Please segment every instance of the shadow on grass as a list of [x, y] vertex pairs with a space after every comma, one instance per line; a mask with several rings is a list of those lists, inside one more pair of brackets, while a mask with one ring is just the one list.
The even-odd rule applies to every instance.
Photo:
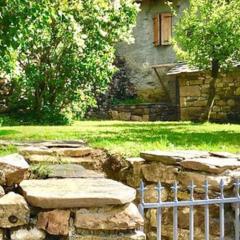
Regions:
[[0, 139], [1, 137], [1, 136], [5, 136], [9, 135], [18, 134], [19, 132], [20, 131], [12, 130], [0, 130]]
[[[151, 124], [133, 123], [125, 123], [121, 124], [115, 124], [104, 126], [109, 127], [109, 131], [103, 131], [97, 132], [93, 135], [87, 137], [89, 142], [99, 142], [103, 141], [103, 135], [104, 139], [112, 144], [124, 144], [124, 142], [132, 142], [138, 145], [147, 145], [160, 142], [158, 143], [164, 142], [169, 145], [173, 145], [179, 147], [190, 148], [202, 146], [219, 146], [221, 149], [221, 145], [230, 145], [239, 146], [239, 152], [240, 150], [240, 132], [238, 132], [227, 130], [226, 131], [219, 128], [215, 130], [214, 127], [209, 126], [205, 126], [199, 123], [155, 123]], [[96, 127], [102, 128], [103, 124]], [[112, 131], [113, 128], [115, 132]]]

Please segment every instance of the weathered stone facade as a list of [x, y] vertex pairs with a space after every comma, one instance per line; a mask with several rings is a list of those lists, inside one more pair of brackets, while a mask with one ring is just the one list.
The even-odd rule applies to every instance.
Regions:
[[[153, 21], [154, 15], [161, 13], [171, 12], [171, 11], [166, 1], [156, 0], [141, 0], [141, 11], [138, 16], [137, 23], [133, 33], [135, 40], [134, 44], [129, 44], [123, 43], [119, 44], [117, 54], [125, 60], [128, 68], [128, 76], [130, 80], [134, 85], [138, 96], [148, 102], [166, 102], [166, 94], [160, 83], [158, 78], [152, 67], [154, 65], [171, 64], [176, 62], [176, 58], [175, 53], [171, 45], [155, 47], [153, 43], [154, 38]], [[165, 85], [168, 90], [172, 100], [174, 103], [176, 100], [176, 84], [174, 76], [167, 76], [166, 73], [172, 66], [159, 66], [158, 71]], [[188, 0], [175, 0], [173, 1], [180, 15], [182, 11], [188, 5]], [[173, 27], [178, 19], [174, 16], [173, 21]]]
[[161, 103], [163, 104], [147, 104], [125, 105], [117, 105], [112, 107], [109, 113], [110, 117], [114, 120], [135, 121], [173, 121], [178, 120], [178, 107], [174, 105], [174, 106], [169, 104], [165, 104]]
[[[177, 76], [179, 83], [180, 109], [180, 120], [200, 120], [206, 108], [207, 104], [209, 89], [209, 83], [211, 79], [210, 73], [202, 72], [197, 72], [193, 73], [181, 73]], [[210, 120], [218, 122], [240, 122], [240, 69], [235, 69], [234, 71], [226, 73], [221, 73], [218, 78], [216, 84], [216, 96], [211, 115]]]

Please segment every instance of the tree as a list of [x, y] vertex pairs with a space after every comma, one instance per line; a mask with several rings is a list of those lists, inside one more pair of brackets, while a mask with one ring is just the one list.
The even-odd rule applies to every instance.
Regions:
[[116, 43], [121, 40], [126, 41], [131, 40], [131, 31], [135, 23], [138, 10], [137, 6], [130, 0], [122, 0], [119, 9], [114, 8], [110, 0], [43, 0], [39, 1], [31, 0], [5, 0], [0, 3], [1, 7], [0, 20], [0, 73], [11, 79], [14, 90], [11, 100], [11, 110], [22, 112], [40, 117], [44, 115], [63, 115], [67, 113], [73, 115], [79, 114], [88, 106], [94, 103], [93, 92], [104, 91], [115, 70], [113, 63]]
[[208, 100], [206, 112], [203, 120], [209, 120], [214, 103], [216, 92], [216, 81], [221, 70], [228, 70], [233, 67], [234, 63], [240, 60], [240, 0], [190, 0], [190, 6], [183, 13], [175, 28], [175, 39], [174, 44], [178, 56], [192, 66], [195, 66], [202, 70], [211, 70], [212, 79], [210, 83]]

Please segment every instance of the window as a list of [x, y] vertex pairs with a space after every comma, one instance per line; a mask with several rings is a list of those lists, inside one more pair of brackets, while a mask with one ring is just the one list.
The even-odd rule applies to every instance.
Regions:
[[154, 40], [154, 46], [156, 47], [162, 45], [162, 46], [169, 45], [171, 44], [172, 34], [172, 14], [170, 13], [162, 13], [155, 16], [154, 15], [153, 22]]

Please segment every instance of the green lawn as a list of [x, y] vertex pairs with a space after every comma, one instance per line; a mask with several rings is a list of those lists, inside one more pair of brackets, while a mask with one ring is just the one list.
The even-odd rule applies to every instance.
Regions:
[[[0, 127], [0, 139], [21, 141], [40, 140], [73, 140], [82, 139], [87, 141], [91, 146], [103, 148], [130, 156], [138, 156], [140, 151], [146, 150], [163, 149], [196, 149], [216, 151], [240, 152], [240, 125], [228, 124], [200, 124], [185, 122], [157, 122], [143, 123], [114, 121], [84, 121], [80, 122], [76, 122], [71, 126], [24, 126]], [[8, 149], [11, 153], [14, 149]], [[2, 149], [1, 154], [5, 153]]]

